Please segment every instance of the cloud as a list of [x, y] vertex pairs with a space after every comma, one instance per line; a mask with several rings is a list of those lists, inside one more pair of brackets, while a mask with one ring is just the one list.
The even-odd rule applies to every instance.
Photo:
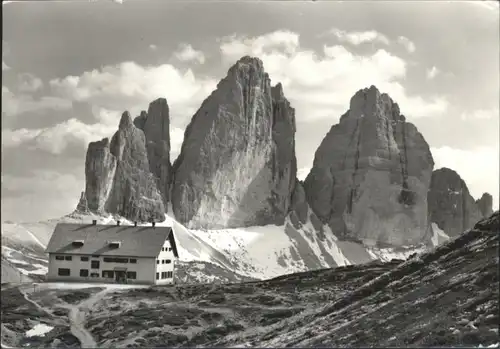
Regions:
[[[69, 76], [62, 79], [54, 79], [49, 82], [51, 96], [45, 96], [37, 100], [26, 94], [14, 95], [5, 85], [2, 90], [2, 103], [7, 106], [3, 111], [11, 115], [19, 114], [24, 111], [34, 111], [38, 108], [53, 108], [62, 107], [69, 108], [76, 103], [87, 103], [91, 105], [94, 123], [86, 123], [74, 117], [53, 126], [37, 129], [3, 129], [2, 134], [2, 146], [8, 148], [23, 144], [30, 149], [38, 149], [51, 154], [61, 154], [72, 151], [76, 155], [86, 148], [89, 142], [112, 136], [117, 129], [121, 113], [126, 109], [133, 115], [138, 115], [141, 110], [147, 109], [149, 103], [160, 97], [166, 97], [170, 107], [172, 148], [173, 153], [180, 151], [185, 127], [201, 103], [212, 91], [216, 86], [216, 81], [208, 78], [197, 79], [190, 69], [182, 71], [171, 65], [149, 66], [143, 67], [133, 62], [126, 62], [113, 66], [106, 66], [99, 70], [84, 73], [80, 76]], [[21, 85], [23, 90], [33, 90], [40, 85], [35, 77], [25, 75]]]
[[79, 149], [85, 149], [89, 142], [96, 141], [112, 135], [117, 129], [117, 124], [111, 125], [104, 123], [89, 125], [73, 118], [54, 126], [42, 129], [22, 129], [12, 130], [8, 129], [2, 130], [2, 147], [7, 148], [16, 147], [24, 143], [29, 149], [36, 150], [40, 150], [51, 154], [58, 155], [62, 154], [70, 147], [75, 147]]
[[376, 42], [388, 45], [390, 44], [390, 40], [384, 35], [378, 32], [373, 30], [367, 31], [355, 31], [349, 32], [333, 28], [328, 32], [335, 36], [341, 42], [346, 42], [357, 46], [366, 43], [372, 43]]
[[149, 44], [149, 49], [153, 51], [157, 50], [157, 46], [153, 44], [151, 44], [150, 46]]
[[426, 71], [426, 75], [427, 79], [431, 80], [435, 78], [440, 71], [434, 66], [433, 67], [429, 69]]
[[383, 49], [367, 55], [357, 55], [341, 45], [324, 46], [322, 53], [300, 48], [299, 35], [286, 31], [279, 31], [256, 37], [247, 37], [229, 36], [220, 40], [220, 50], [224, 61], [232, 64], [243, 55], [254, 55], [262, 59], [266, 70], [274, 83], [281, 82], [285, 90], [285, 94], [295, 109], [298, 121], [315, 121], [322, 118], [331, 119], [333, 124], [347, 109], [351, 98], [359, 89], [375, 85], [383, 92], [388, 93], [400, 106], [403, 113], [410, 117], [428, 117], [441, 114], [447, 110], [448, 102], [444, 97], [436, 96], [429, 98], [408, 95], [402, 84], [406, 76], [407, 64], [403, 59]]
[[2, 60], [2, 71], [6, 71], [12, 69], [5, 63], [6, 62]]
[[15, 176], [2, 174], [2, 215], [4, 219], [36, 221], [49, 218], [53, 218], [68, 214], [76, 205], [78, 201], [80, 193], [84, 185], [81, 179], [66, 173], [60, 173], [49, 170], [34, 170], [31, 176]]
[[137, 115], [142, 110], [147, 109], [148, 104], [155, 99], [162, 97], [166, 97], [170, 107], [172, 123], [177, 126], [184, 127], [188, 122], [201, 103], [212, 91], [216, 86], [216, 81], [209, 78], [196, 78], [191, 69], [181, 70], [169, 64], [157, 66], [141, 66], [133, 62], [124, 62], [117, 65], [103, 67], [99, 70], [86, 72], [79, 76], [68, 76], [62, 79], [55, 79], [49, 82], [55, 96], [69, 100], [83, 102], [87, 102], [96, 107], [112, 110], [128, 110], [133, 115]]
[[431, 149], [435, 163], [435, 169], [446, 167], [455, 170], [462, 178], [466, 183], [472, 196], [477, 200], [484, 192], [488, 192], [494, 197], [494, 207], [498, 208], [499, 178], [500, 178], [498, 154], [499, 154], [498, 144], [496, 147], [479, 147], [474, 149], [466, 150], [455, 149], [447, 146]]
[[43, 83], [41, 79], [31, 74], [27, 73], [23, 73], [18, 76], [18, 89], [20, 92], [24, 92], [29, 93], [35, 92], [43, 87]]
[[460, 115], [461, 120], [479, 120], [477, 121], [486, 120], [499, 119], [499, 108], [495, 108], [491, 109], [481, 109], [475, 110], [471, 112], [465, 112]]
[[311, 169], [311, 167], [304, 167], [297, 170], [297, 179], [304, 181], [305, 179], [309, 173]]
[[180, 128], [176, 127], [170, 127], [170, 155], [171, 161], [173, 161], [177, 158], [180, 153], [181, 148], [184, 137], [184, 130]]
[[27, 112], [40, 112], [46, 110], [67, 110], [71, 109], [72, 105], [71, 101], [62, 98], [51, 96], [45, 96], [38, 98], [36, 98], [28, 94], [23, 93], [19, 94], [15, 94], [9, 90], [6, 86], [2, 86], [2, 116], [8, 116], [6, 117], [15, 116]]
[[412, 53], [416, 51], [416, 47], [414, 43], [409, 39], [408, 38], [403, 36], [399, 36], [397, 40], [399, 44], [400, 44], [410, 53]]
[[182, 44], [177, 52], [174, 53], [174, 56], [179, 60], [183, 62], [197, 62], [202, 65], [205, 61], [205, 55], [200, 51], [196, 50], [189, 44]]

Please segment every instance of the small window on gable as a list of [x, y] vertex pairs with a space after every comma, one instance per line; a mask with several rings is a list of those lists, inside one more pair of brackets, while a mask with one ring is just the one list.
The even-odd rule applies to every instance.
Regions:
[[167, 250], [172, 251], [172, 248], [171, 247]]
[[80, 247], [84, 245], [84, 240], [74, 240], [73, 242], [72, 240], [72, 245], [75, 247]]
[[162, 260], [162, 264], [165, 264], [165, 260]]
[[165, 259], [165, 264], [170, 264], [171, 262], [170, 258], [169, 260], [168, 258], [166, 261]]
[[165, 249], [163, 246], [161, 250], [164, 251]]
[[160, 260], [155, 261], [158, 263], [156, 264], [160, 264]]

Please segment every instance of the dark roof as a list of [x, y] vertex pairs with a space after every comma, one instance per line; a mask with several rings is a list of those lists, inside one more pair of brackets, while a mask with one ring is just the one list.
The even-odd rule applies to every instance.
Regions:
[[[172, 247], [175, 257], [178, 257], [178, 252], [174, 236], [171, 227], [165, 227], [114, 225], [103, 225], [61, 223], [57, 224], [46, 249], [46, 253], [76, 254], [114, 256], [156, 257], [161, 250], [164, 241], [168, 238]], [[112, 248], [108, 246], [109, 242], [119, 241], [121, 245], [117, 248]], [[83, 246], [72, 245], [74, 240], [84, 240]]]

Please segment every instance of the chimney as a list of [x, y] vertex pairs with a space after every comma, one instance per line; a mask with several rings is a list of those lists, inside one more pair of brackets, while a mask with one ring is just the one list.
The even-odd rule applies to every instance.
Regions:
[[120, 220], [117, 220], [116, 223], [117, 226], [120, 226]]
[[137, 221], [134, 222], [134, 227], [137, 227]]
[[97, 224], [97, 220], [92, 220], [92, 225], [96, 225]]
[[155, 227], [155, 222], [152, 222], [152, 227]]

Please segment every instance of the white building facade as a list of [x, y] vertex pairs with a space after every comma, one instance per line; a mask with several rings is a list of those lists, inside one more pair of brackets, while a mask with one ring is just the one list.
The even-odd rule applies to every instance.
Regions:
[[58, 223], [45, 252], [49, 253], [49, 265], [47, 277], [47, 281], [57, 282], [62, 281], [112, 283], [153, 284], [161, 285], [174, 283], [175, 269], [176, 260], [178, 256], [176, 244], [171, 228], [167, 227], [143, 226], [115, 226], [97, 225], [94, 220], [93, 225], [69, 224]]

